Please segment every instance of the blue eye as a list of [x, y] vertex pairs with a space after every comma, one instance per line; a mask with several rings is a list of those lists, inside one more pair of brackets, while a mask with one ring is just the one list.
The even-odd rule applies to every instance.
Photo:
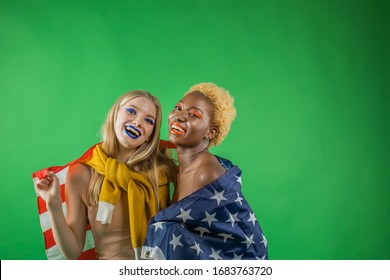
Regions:
[[137, 113], [135, 109], [131, 108], [126, 108], [126, 111], [130, 113], [131, 114], [136, 115], [136, 113]]
[[151, 119], [148, 118], [144, 120], [146, 121], [146, 122], [151, 125], [154, 125], [154, 121]]

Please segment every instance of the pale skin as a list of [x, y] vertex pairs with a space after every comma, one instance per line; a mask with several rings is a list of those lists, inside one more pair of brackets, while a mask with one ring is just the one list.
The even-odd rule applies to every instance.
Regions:
[[169, 115], [169, 140], [177, 145], [177, 152], [179, 164], [179, 171], [177, 183], [172, 200], [173, 204], [215, 180], [225, 173], [225, 169], [220, 164], [216, 158], [208, 150], [210, 140], [214, 138], [218, 132], [218, 128], [211, 124], [213, 107], [208, 98], [199, 93], [195, 92], [187, 95], [181, 100], [178, 103]]
[[[129, 223], [127, 207], [127, 199], [126, 195], [121, 195], [121, 200], [116, 207], [113, 215], [111, 224], [107, 224], [103, 225], [95, 220], [96, 214], [96, 206], [90, 205], [89, 200], [89, 183], [91, 179], [91, 174], [90, 167], [80, 164], [75, 164], [70, 167], [65, 183], [66, 185], [65, 192], [67, 212], [66, 218], [62, 211], [62, 203], [60, 193], [60, 187], [58, 177], [52, 172], [47, 172], [47, 177], [36, 182], [36, 189], [40, 196], [45, 200], [52, 225], [53, 235], [57, 244], [67, 259], [77, 259], [80, 255], [83, 249], [86, 235], [86, 226], [89, 220], [95, 240], [96, 249], [100, 243], [101, 255], [111, 258], [116, 258], [116, 251], [131, 249], [131, 245], [129, 235]], [[148, 141], [154, 129], [154, 122], [156, 118], [157, 110], [152, 102], [142, 97], [137, 97], [128, 101], [118, 109], [118, 115], [114, 125], [114, 129], [117, 140], [119, 144], [119, 152], [116, 159], [120, 162], [125, 162], [139, 146]], [[136, 137], [132, 134], [129, 135], [129, 125], [132, 131], [136, 130]]]

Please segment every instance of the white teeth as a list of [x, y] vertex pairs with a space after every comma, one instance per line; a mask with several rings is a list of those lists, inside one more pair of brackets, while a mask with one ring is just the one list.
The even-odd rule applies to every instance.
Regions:
[[171, 128], [177, 130], [181, 132], [183, 132], [185, 131], [181, 128], [175, 125], [172, 125]]
[[132, 128], [130, 127], [125, 127], [126, 130], [131, 133], [137, 136], [140, 136], [140, 133]]

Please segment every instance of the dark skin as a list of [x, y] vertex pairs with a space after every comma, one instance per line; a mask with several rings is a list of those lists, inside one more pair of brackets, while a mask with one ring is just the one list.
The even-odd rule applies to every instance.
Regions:
[[192, 92], [179, 101], [169, 116], [169, 140], [173, 143], [177, 145], [177, 152], [179, 163], [179, 172], [177, 178], [177, 185], [173, 194], [172, 203], [177, 202], [215, 180], [225, 173], [225, 169], [220, 164], [214, 155], [210, 153], [208, 149], [211, 140], [218, 135], [218, 128], [212, 125], [214, 107], [207, 97], [198, 92]]

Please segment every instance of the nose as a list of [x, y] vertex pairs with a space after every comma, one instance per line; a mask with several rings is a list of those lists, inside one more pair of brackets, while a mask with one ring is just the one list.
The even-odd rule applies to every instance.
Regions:
[[140, 127], [138, 126], [140, 126], [142, 122], [141, 121], [141, 116], [137, 116], [133, 119], [133, 122], [134, 126]]
[[177, 111], [173, 113], [173, 117], [178, 121], [183, 122], [185, 122], [187, 117], [187, 112], [183, 110], [179, 111]]

